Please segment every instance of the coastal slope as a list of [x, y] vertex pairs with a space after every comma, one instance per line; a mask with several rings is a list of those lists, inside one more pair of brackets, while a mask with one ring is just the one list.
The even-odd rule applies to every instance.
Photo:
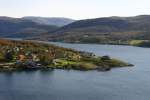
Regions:
[[29, 69], [65, 69], [84, 70], [95, 70], [106, 71], [112, 69], [110, 68], [122, 67], [131, 66], [133, 65], [116, 59], [114, 59], [108, 56], [97, 56], [92, 53], [82, 51], [78, 51], [70, 49], [60, 47], [39, 42], [29, 41], [20, 41], [8, 40], [0, 39], [0, 70], [2, 71], [13, 70], [17, 70], [22, 69], [20, 70]]

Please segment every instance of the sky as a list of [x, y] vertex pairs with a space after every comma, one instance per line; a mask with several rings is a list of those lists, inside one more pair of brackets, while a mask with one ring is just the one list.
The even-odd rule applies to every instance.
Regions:
[[0, 0], [0, 16], [19, 17], [28, 16], [32, 16], [51, 17], [65, 17], [75, 19], [82, 19], [95, 18], [113, 16], [132, 16], [149, 14], [150, 16], [150, 0]]

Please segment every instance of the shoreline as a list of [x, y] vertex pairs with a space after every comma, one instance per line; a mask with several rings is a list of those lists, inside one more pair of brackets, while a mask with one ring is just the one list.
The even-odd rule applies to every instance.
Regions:
[[[94, 54], [90, 52], [81, 51], [77, 51], [73, 49], [65, 48], [41, 41], [18, 40], [1, 40], [0, 43], [0, 50], [2, 51], [0, 54], [0, 69], [3, 70], [9, 70], [28, 69], [49, 69], [47, 68], [56, 69], [65, 69], [70, 70], [68, 69], [79, 70], [94, 70], [107, 71], [113, 69], [111, 68], [122, 67], [133, 66], [133, 65], [117, 59], [114, 59], [106, 55], [107, 56], [97, 56]], [[11, 64], [9, 66], [9, 63], [13, 63]]]
[[101, 45], [113, 45], [126, 46], [130, 46], [144, 48], [150, 48], [150, 46], [144, 46], [139, 44], [133, 45], [125, 43], [127, 44], [118, 43], [120, 44], [114, 43], [92, 43], [88, 42], [90, 43], [80, 42], [69, 42], [55, 41], [51, 41], [45, 40], [47, 41], [43, 40], [31, 39], [15, 38], [0, 38], [1, 39], [7, 39], [17, 41], [30, 41], [40, 43], [49, 44], [51, 44], [47, 42], [56, 43], [62, 43], [75, 44], [88, 44]]

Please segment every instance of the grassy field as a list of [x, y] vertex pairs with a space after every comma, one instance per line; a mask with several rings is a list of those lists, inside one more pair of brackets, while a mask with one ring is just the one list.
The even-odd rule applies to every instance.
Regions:
[[132, 40], [128, 41], [129, 43], [129, 45], [137, 45], [147, 41], [149, 40]]

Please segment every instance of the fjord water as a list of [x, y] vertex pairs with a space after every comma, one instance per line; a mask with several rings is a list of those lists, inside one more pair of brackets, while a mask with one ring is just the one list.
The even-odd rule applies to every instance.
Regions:
[[83, 44], [76, 44], [56, 43], [52, 43], [60, 46], [72, 48], [77, 50], [93, 52], [97, 55], [109, 55], [116, 58], [129, 62], [135, 65], [134, 67], [117, 68], [107, 72], [89, 71], [76, 71], [72, 70], [68, 71], [63, 70], [43, 71], [20, 72], [6, 73], [0, 73], [0, 100], [150, 100], [150, 61], [150, 48], [144, 48], [128, 46], [106, 45]]

